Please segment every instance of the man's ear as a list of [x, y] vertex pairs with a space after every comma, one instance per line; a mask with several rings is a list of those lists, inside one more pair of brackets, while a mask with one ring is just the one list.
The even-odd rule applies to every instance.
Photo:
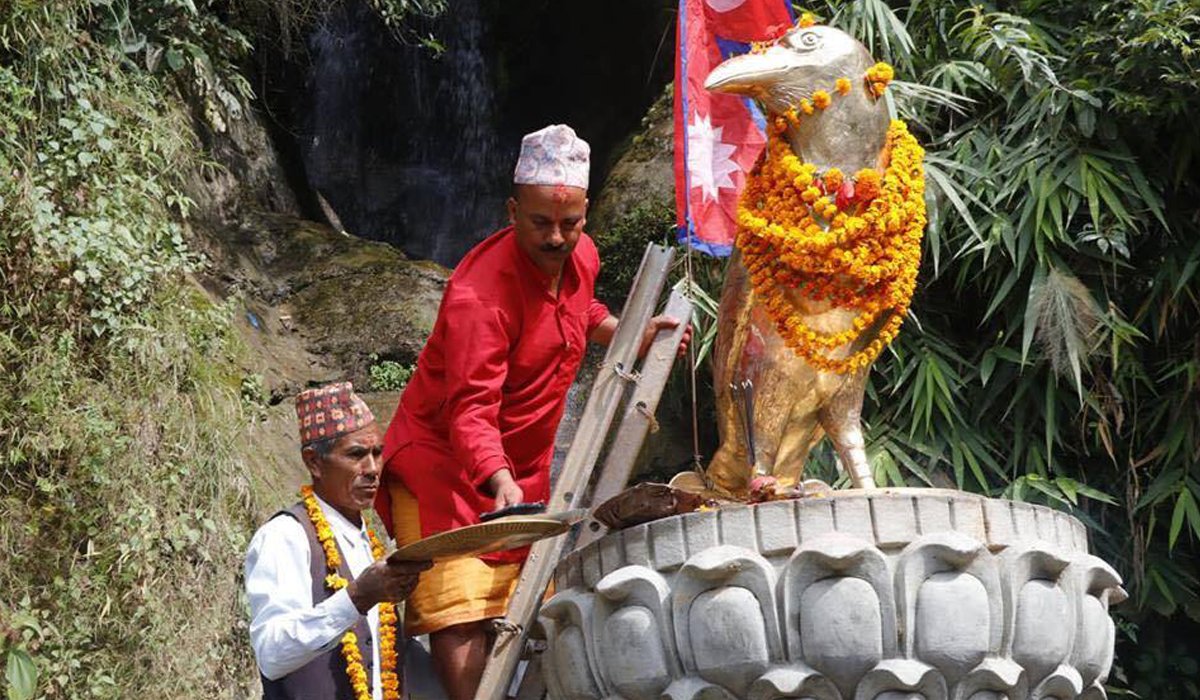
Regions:
[[509, 222], [511, 225], [515, 225], [517, 201], [514, 197], [508, 197], [506, 204], [509, 218]]
[[308, 470], [313, 481], [317, 481], [321, 476], [321, 468], [320, 459], [317, 454], [316, 449], [310, 445], [302, 448], [301, 455], [305, 465]]

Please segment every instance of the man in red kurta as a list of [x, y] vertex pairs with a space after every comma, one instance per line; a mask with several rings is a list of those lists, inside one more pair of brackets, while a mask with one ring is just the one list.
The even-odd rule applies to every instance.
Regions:
[[[480, 522], [478, 514], [523, 502], [547, 501], [554, 437], [564, 410], [566, 395], [580, 365], [587, 340], [608, 344], [618, 321], [593, 295], [600, 262], [594, 243], [584, 232], [589, 148], [568, 126], [554, 125], [525, 137], [514, 179], [514, 193], [507, 206], [512, 225], [483, 240], [464, 257], [449, 280], [434, 327], [386, 435], [383, 457], [387, 469], [377, 508], [400, 545], [439, 532]], [[526, 552], [522, 550], [440, 563], [424, 574], [405, 611], [409, 634], [430, 633], [435, 666], [451, 700], [471, 700], [488, 653], [485, 620], [503, 615]], [[657, 316], [645, 331], [643, 352], [659, 328], [676, 326], [676, 320]]]

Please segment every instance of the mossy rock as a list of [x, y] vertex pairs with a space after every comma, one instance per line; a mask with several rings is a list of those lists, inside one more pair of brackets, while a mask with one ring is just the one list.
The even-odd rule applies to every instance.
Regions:
[[674, 197], [672, 97], [669, 87], [643, 118], [641, 130], [630, 139], [616, 161], [597, 197], [590, 207], [588, 227], [598, 246], [602, 265], [596, 294], [616, 311], [622, 306], [648, 243], [666, 243], [673, 239], [675, 226]]
[[591, 205], [589, 213], [589, 230], [596, 232], [602, 232], [614, 227], [634, 210], [650, 203], [674, 208], [673, 100], [670, 86], [651, 107], [642, 121], [642, 129], [630, 138], [614, 164], [602, 188]]
[[295, 293], [287, 303], [302, 326], [314, 351], [337, 358], [338, 364], [356, 384], [366, 387], [372, 355], [406, 364], [414, 362], [432, 329], [444, 287], [445, 275], [419, 264], [403, 261], [390, 267], [374, 269], [369, 265], [328, 276], [321, 276]]
[[374, 358], [412, 364], [432, 330], [449, 270], [431, 262], [409, 260], [395, 247], [336, 232], [328, 226], [288, 215], [262, 214], [247, 219], [238, 229], [223, 231], [216, 255], [224, 294], [239, 293], [244, 299], [247, 323], [243, 330], [260, 355], [270, 362], [261, 370], [273, 399], [280, 400], [308, 384], [347, 379], [365, 388]]

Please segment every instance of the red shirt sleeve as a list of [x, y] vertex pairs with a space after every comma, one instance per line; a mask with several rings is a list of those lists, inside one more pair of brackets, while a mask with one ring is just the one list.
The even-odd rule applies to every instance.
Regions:
[[451, 301], [442, 311], [446, 321], [444, 341], [446, 390], [449, 425], [449, 441], [456, 461], [463, 466], [471, 483], [478, 487], [485, 483], [492, 474], [505, 467], [515, 474], [511, 461], [504, 453], [498, 421], [503, 385], [508, 370], [509, 338], [499, 310], [482, 304], [476, 298]]
[[606, 305], [594, 298], [590, 302], [588, 311], [587, 336], [590, 337], [592, 333], [603, 321], [607, 319], [610, 313]]
[[[592, 240], [585, 234], [582, 238], [584, 254], [581, 256], [590, 274], [593, 287], [601, 265], [598, 252]], [[607, 306], [593, 297], [588, 307], [588, 319], [586, 336], [590, 337], [593, 331], [605, 320], [611, 315]]]

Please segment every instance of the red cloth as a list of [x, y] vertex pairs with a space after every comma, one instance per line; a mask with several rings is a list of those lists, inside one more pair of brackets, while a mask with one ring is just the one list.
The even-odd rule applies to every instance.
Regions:
[[712, 256], [730, 255], [737, 231], [737, 203], [747, 177], [763, 150], [766, 142], [764, 118], [750, 99], [741, 96], [707, 91], [703, 86], [711, 71], [728, 57], [749, 51], [749, 42], [774, 39], [792, 27], [790, 3], [783, 0], [680, 0], [677, 27], [677, 49], [674, 88], [674, 125], [677, 223], [680, 243], [690, 240], [693, 247]]
[[[493, 499], [483, 492], [488, 478], [502, 467], [510, 469], [527, 502], [548, 500], [550, 467], [556, 430], [564, 409], [566, 395], [583, 358], [587, 337], [608, 315], [607, 307], [593, 298], [600, 260], [593, 241], [584, 233], [564, 267], [557, 296], [548, 291], [550, 281], [519, 248], [511, 226], [487, 238], [469, 252], [449, 279], [432, 333], [418, 359], [417, 368], [403, 394], [384, 441], [385, 480], [400, 479], [418, 501], [422, 536], [477, 523], [479, 514], [493, 509]], [[376, 507], [389, 532], [393, 532], [387, 488], [379, 489]], [[522, 550], [482, 557], [491, 562], [521, 561], [526, 553]]]

